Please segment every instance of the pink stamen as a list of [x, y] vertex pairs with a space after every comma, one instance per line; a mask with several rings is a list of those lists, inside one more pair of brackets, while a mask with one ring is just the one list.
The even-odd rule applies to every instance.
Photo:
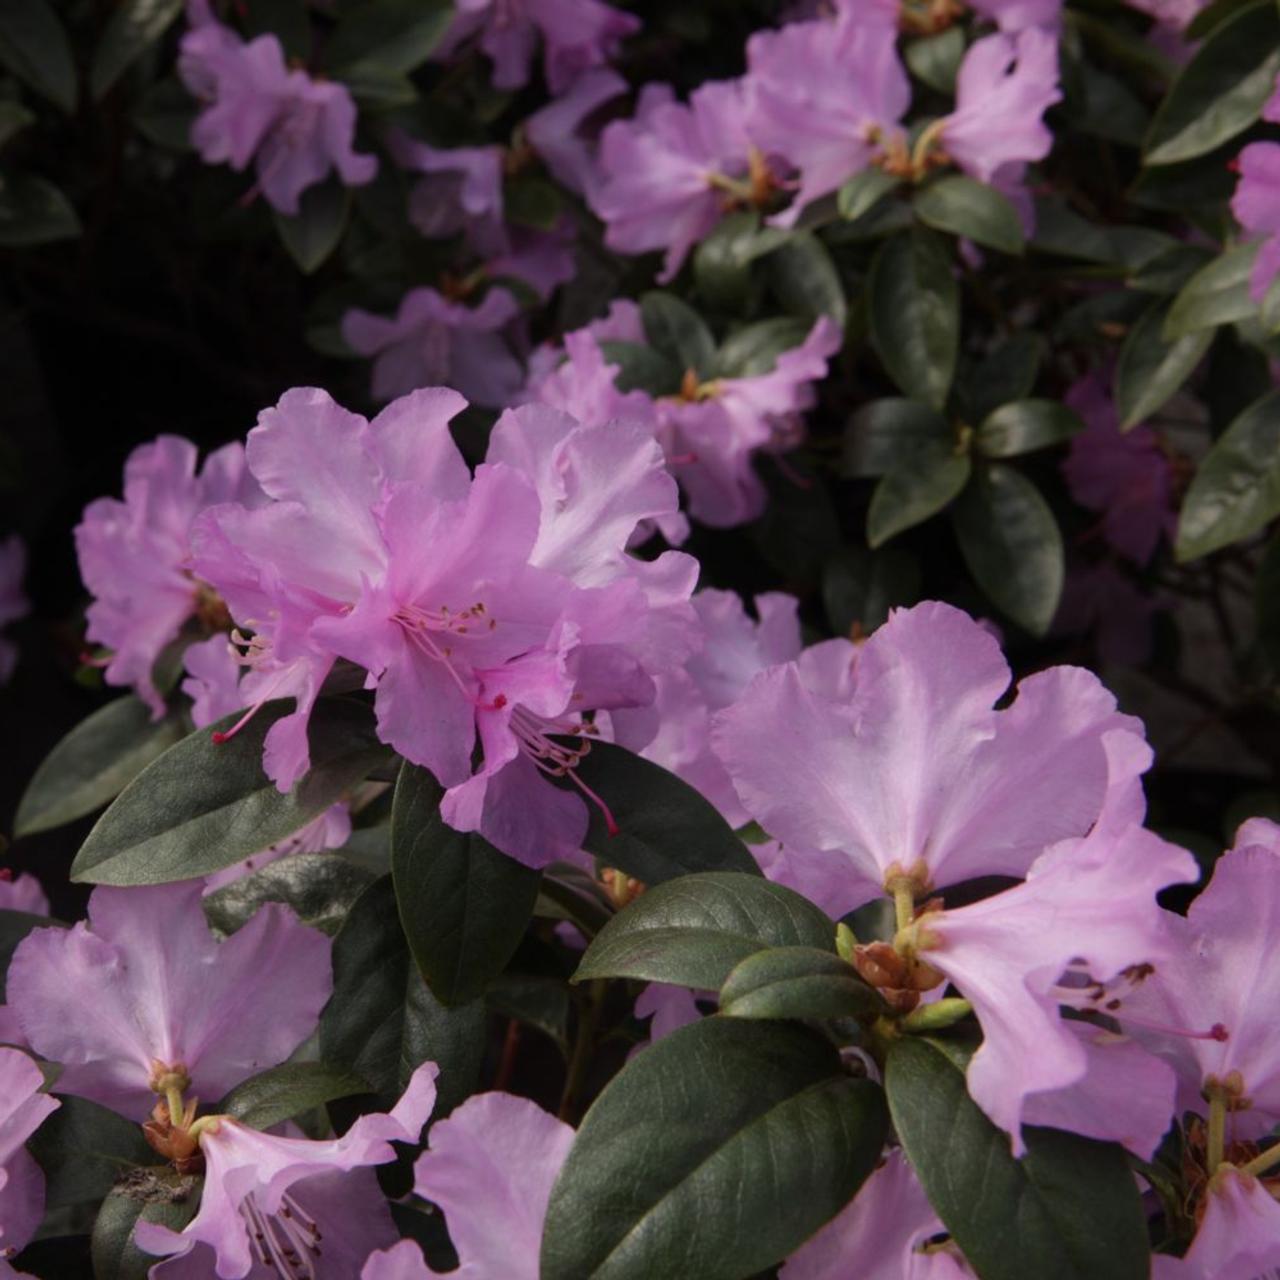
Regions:
[[1197, 1031], [1166, 1025], [1123, 1012], [1115, 1015], [1123, 1023], [1161, 1034], [1188, 1039], [1226, 1042], [1229, 1038], [1229, 1032], [1223, 1023], [1216, 1023], [1206, 1031]]

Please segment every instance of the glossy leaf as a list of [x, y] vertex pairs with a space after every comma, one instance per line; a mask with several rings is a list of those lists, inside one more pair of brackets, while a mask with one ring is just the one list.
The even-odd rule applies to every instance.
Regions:
[[1064, 554], [1061, 534], [1052, 511], [1035, 486], [1015, 469], [999, 464], [980, 470], [954, 509], [956, 530], [964, 559], [979, 586], [1000, 609], [1034, 635], [1045, 634], [1057, 608], [1064, 580]]
[[265, 1130], [330, 1101], [371, 1091], [369, 1082], [353, 1071], [321, 1062], [301, 1061], [284, 1063], [259, 1073], [236, 1086], [215, 1108], [216, 1114], [227, 1114], [253, 1128]]
[[790, 233], [779, 228], [763, 227], [759, 213], [752, 210], [740, 210], [722, 219], [711, 233], [699, 243], [693, 257], [694, 278], [700, 295], [713, 307], [729, 310], [740, 308], [751, 294], [751, 265], [785, 241]]
[[890, 376], [904, 393], [941, 410], [946, 402], [956, 367], [960, 325], [958, 292], [949, 258], [937, 238], [923, 232], [894, 237], [881, 248], [873, 262], [869, 283], [869, 310], [872, 340]]
[[1254, 535], [1280, 513], [1280, 392], [1273, 392], [1243, 410], [1200, 463], [1184, 500], [1178, 526], [1176, 553], [1179, 560], [1191, 560]]
[[95, 100], [102, 98], [123, 72], [155, 43], [182, 11], [184, 0], [123, 0], [113, 11], [95, 50], [90, 72], [90, 89]]
[[1123, 1149], [1054, 1129], [1024, 1129], [1028, 1152], [1021, 1161], [1013, 1159], [1007, 1134], [993, 1126], [967, 1094], [963, 1072], [938, 1048], [921, 1038], [906, 1036], [890, 1048], [885, 1085], [894, 1126], [935, 1210], [982, 1280], [1078, 1280], [1147, 1280], [1151, 1266], [1144, 1213]]
[[720, 1012], [727, 1016], [756, 1019], [828, 1019], [856, 1017], [875, 1013], [885, 1008], [878, 994], [859, 977], [852, 966], [828, 950], [805, 947], [784, 947], [758, 951], [738, 963], [724, 983], [720, 993]]
[[838, 194], [838, 209], [841, 216], [848, 221], [855, 221], [868, 212], [901, 184], [901, 179], [887, 173], [879, 167], [869, 167], [850, 178], [841, 188]]
[[919, 599], [920, 567], [915, 557], [898, 548], [884, 548], [878, 551], [857, 547], [846, 547], [824, 565], [822, 592], [827, 616], [832, 632], [837, 635], [848, 635], [855, 626], [863, 634], [869, 634], [884, 622], [892, 608], [914, 604]]
[[554, 1187], [546, 1216], [541, 1262], [542, 1280], [627, 1280], [663, 1276], [697, 1276], [702, 1280], [741, 1280], [779, 1262], [847, 1203], [878, 1160], [887, 1127], [883, 1097], [877, 1085], [843, 1074], [835, 1048], [803, 1026], [714, 1017], [684, 1027], [646, 1049], [622, 1068], [589, 1110]]
[[300, 269], [307, 274], [313, 273], [330, 257], [342, 238], [350, 211], [350, 191], [334, 177], [324, 182], [307, 188], [300, 197], [298, 215], [292, 216], [273, 211], [272, 215], [282, 243]]
[[183, 738], [188, 729], [184, 717], [175, 711], [155, 722], [149, 708], [133, 695], [125, 695], [94, 711], [67, 734], [41, 763], [22, 796], [14, 824], [14, 835], [21, 837], [57, 827], [89, 814], [109, 802], [148, 764]]
[[1165, 341], [1172, 341], [1200, 330], [1243, 319], [1254, 314], [1256, 307], [1249, 294], [1249, 277], [1258, 249], [1258, 243], [1237, 246], [1211, 261], [1192, 276], [1176, 297], [1165, 320], [1163, 334]]
[[402, 73], [413, 71], [427, 60], [445, 34], [453, 17], [452, 6], [440, 0], [358, 0], [343, 6], [341, 17], [325, 48], [325, 61], [331, 72], [339, 77], [353, 68], [374, 65], [387, 71]]
[[852, 415], [845, 429], [842, 457], [842, 474], [851, 477], [874, 477], [883, 475], [909, 462], [923, 452], [935, 452], [953, 443], [953, 431], [940, 413], [917, 400], [902, 398], [886, 398], [863, 405]]
[[590, 945], [575, 976], [575, 981], [604, 977], [622, 977], [672, 983], [698, 989], [718, 989], [736, 965], [751, 954], [772, 947], [804, 946], [834, 953], [835, 925], [820, 909], [789, 888], [755, 877], [735, 873], [690, 875], [649, 890], [606, 925]]
[[140, 1220], [160, 1224], [174, 1231], [181, 1231], [196, 1214], [201, 1199], [201, 1179], [196, 1176], [179, 1174], [170, 1167], [161, 1166], [136, 1170], [106, 1195], [94, 1221], [91, 1242], [91, 1252], [94, 1280], [146, 1280], [157, 1261], [156, 1256], [143, 1251], [133, 1241], [134, 1229]]
[[78, 94], [76, 69], [66, 31], [56, 10], [48, 0], [6, 0], [0, 7], [0, 64], [67, 113], [74, 111]]
[[954, 95], [957, 72], [966, 52], [966, 41], [961, 26], [952, 26], [941, 32], [909, 40], [904, 46], [903, 57], [913, 75], [934, 90], [947, 95]]
[[867, 540], [873, 550], [897, 534], [922, 522], [946, 508], [964, 488], [970, 477], [972, 465], [967, 454], [957, 453], [954, 448], [944, 447], [921, 452], [896, 467], [880, 480], [873, 493], [867, 516]]
[[1213, 329], [1198, 329], [1168, 343], [1162, 334], [1172, 303], [1160, 302], [1147, 312], [1129, 334], [1121, 350], [1116, 375], [1116, 398], [1123, 431], [1155, 414], [1183, 384], [1204, 356], [1213, 338]]
[[972, 417], [972, 421], [981, 422], [995, 410], [1005, 404], [1030, 398], [1036, 383], [1046, 346], [1045, 339], [1038, 334], [1023, 332], [1013, 335], [996, 347], [980, 362], [966, 372], [961, 389], [966, 410]]
[[674, 360], [644, 344], [616, 341], [604, 341], [600, 345], [605, 361], [618, 367], [614, 383], [621, 391], [642, 390], [654, 397], [673, 394], [679, 390], [683, 371]]
[[538, 895], [541, 873], [499, 852], [478, 834], [454, 831], [439, 815], [443, 789], [427, 770], [405, 761], [397, 781], [391, 827], [392, 871], [400, 920], [419, 969], [436, 998], [448, 1005], [463, 1004], [483, 994], [489, 982], [503, 970], [528, 927]]
[[829, 251], [820, 239], [810, 231], [793, 232], [785, 242], [767, 257], [771, 288], [785, 310], [791, 314], [814, 320], [823, 315], [829, 316], [842, 329], [847, 321], [848, 306], [843, 284]]
[[950, 175], [935, 180], [917, 194], [912, 206], [920, 220], [934, 229], [967, 238], [978, 244], [1012, 255], [1020, 255], [1025, 247], [1021, 219], [1009, 199], [993, 188], [962, 175]]
[[976, 437], [977, 448], [987, 457], [1000, 458], [1015, 456], [1064, 442], [1084, 426], [1077, 414], [1059, 402], [1041, 399], [1028, 399], [1006, 403], [988, 415], [979, 427]]
[[53, 1209], [100, 1199], [110, 1191], [114, 1183], [134, 1167], [159, 1163], [159, 1159], [144, 1140], [140, 1126], [111, 1110], [89, 1100], [70, 1095], [62, 1095], [58, 1110], [50, 1114], [29, 1141], [29, 1149], [43, 1170], [46, 1178], [46, 1206]]
[[646, 336], [652, 347], [682, 372], [693, 369], [701, 379], [711, 376], [715, 359], [715, 341], [708, 327], [695, 310], [673, 294], [659, 291], [650, 291], [641, 297], [641, 313]]
[[731, 334], [719, 348], [716, 358], [717, 375], [721, 377], [738, 378], [755, 376], [769, 372], [774, 368], [780, 355], [801, 345], [812, 327], [799, 317], [775, 317], [742, 327]]
[[272, 723], [293, 710], [292, 699], [268, 703], [229, 741], [214, 743], [213, 732], [230, 728], [240, 716], [233, 714], [214, 725], [194, 732], [164, 753], [133, 779], [96, 823], [72, 865], [72, 879], [94, 883], [124, 885], [161, 883], [204, 875], [240, 861], [297, 831], [342, 797], [390, 754], [376, 738], [370, 710], [359, 702], [322, 698], [310, 715], [311, 770], [285, 795], [262, 771], [263, 740]]

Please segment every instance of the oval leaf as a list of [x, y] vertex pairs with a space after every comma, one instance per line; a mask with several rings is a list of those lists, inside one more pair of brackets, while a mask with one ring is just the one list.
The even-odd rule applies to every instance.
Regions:
[[146, 1280], [157, 1261], [156, 1256], [143, 1251], [133, 1241], [134, 1228], [139, 1220], [161, 1224], [176, 1232], [182, 1231], [194, 1216], [200, 1203], [201, 1178], [180, 1174], [168, 1167], [136, 1169], [106, 1196], [95, 1219], [91, 1239], [91, 1255], [95, 1280]]
[[442, 0], [358, 0], [341, 8], [341, 17], [325, 48], [325, 59], [331, 71], [339, 76], [353, 68], [372, 66], [396, 73], [411, 72], [427, 60], [446, 32], [454, 16], [452, 6]]
[[870, 210], [900, 185], [902, 180], [877, 167], [869, 167], [848, 180], [839, 190], [837, 210], [845, 220], [854, 221]]
[[1199, 466], [1186, 495], [1179, 521], [1175, 553], [1180, 561], [1191, 560], [1255, 534], [1280, 512], [1280, 392], [1272, 392], [1248, 407], [1231, 424]]
[[674, 363], [681, 373], [692, 368], [700, 378], [709, 378], [713, 372], [715, 357], [715, 341], [709, 329], [697, 312], [672, 294], [659, 291], [650, 291], [641, 297], [641, 314], [647, 340], [658, 353]]
[[112, 86], [123, 72], [158, 39], [183, 10], [183, 0], [126, 0], [114, 9], [95, 51], [90, 73], [90, 88], [95, 100], [100, 99]]
[[1040, 399], [1027, 399], [1004, 404], [987, 416], [978, 430], [976, 442], [981, 452], [988, 457], [1000, 458], [1019, 455], [1063, 442], [1082, 429], [1083, 424], [1077, 414], [1059, 402]]
[[405, 762], [396, 785], [391, 827], [391, 862], [399, 917], [418, 968], [435, 996], [446, 1005], [459, 1005], [482, 995], [491, 980], [501, 973], [523, 936], [538, 897], [541, 873], [501, 853], [477, 834], [454, 831], [439, 815], [443, 789], [426, 769]]
[[80, 221], [67, 196], [56, 186], [42, 178], [27, 174], [7, 175], [0, 189], [0, 247], [22, 247], [51, 243], [78, 236], [81, 231]]
[[283, 244], [300, 269], [308, 275], [318, 269], [335, 250], [345, 229], [350, 209], [350, 190], [335, 179], [307, 188], [300, 197], [298, 215], [290, 216], [273, 209], [273, 218]]
[[1165, 341], [1172, 342], [1198, 331], [1237, 321], [1253, 315], [1257, 309], [1249, 293], [1250, 273], [1259, 248], [1257, 242], [1239, 246], [1212, 260], [1193, 275], [1177, 295], [1165, 319], [1162, 334]]
[[919, 192], [913, 203], [914, 211], [921, 221], [935, 229], [967, 238], [978, 244], [1012, 255], [1020, 255], [1024, 249], [1024, 235], [1019, 215], [1009, 199], [993, 188], [962, 175], [951, 175], [936, 180]]
[[15, 836], [21, 837], [57, 827], [89, 814], [112, 800], [144, 768], [187, 733], [184, 717], [176, 712], [154, 722], [150, 708], [130, 694], [96, 710], [67, 734], [41, 763], [21, 799], [14, 825]]
[[1000, 609], [1034, 635], [1044, 635], [1052, 621], [1063, 588], [1064, 568], [1062, 537], [1053, 513], [1035, 486], [1014, 469], [999, 464], [980, 470], [954, 509], [956, 529], [964, 559], [979, 586]]
[[842, 1073], [837, 1052], [826, 1040], [799, 1024], [766, 1024], [715, 1017], [684, 1027], [647, 1048], [622, 1069], [588, 1111], [554, 1187], [545, 1220], [541, 1264], [542, 1280], [625, 1280], [666, 1276], [697, 1276], [701, 1280], [741, 1280], [778, 1262], [848, 1203], [877, 1161], [887, 1128], [883, 1097], [878, 1086]]
[[733, 1017], [759, 1019], [824, 1019], [856, 1017], [884, 1010], [883, 1002], [873, 989], [860, 979], [852, 967], [830, 951], [805, 947], [784, 947], [759, 951], [740, 962], [729, 975], [720, 992], [720, 1013]]
[[903, 1037], [889, 1049], [885, 1084], [894, 1126], [932, 1204], [977, 1274], [988, 1280], [1080, 1280], [1147, 1280], [1151, 1264], [1141, 1200], [1122, 1148], [1056, 1130], [1025, 1128], [1028, 1153], [1021, 1161], [1012, 1157], [1008, 1135], [995, 1127], [969, 1098], [963, 1073], [945, 1054], [921, 1038]]
[[1206, 352], [1213, 338], [1213, 328], [1199, 329], [1169, 342], [1162, 336], [1172, 302], [1161, 302], [1149, 310], [1129, 333], [1121, 350], [1116, 375], [1116, 395], [1122, 430], [1127, 430], [1157, 412], [1188, 378]]
[[333, 1100], [370, 1092], [370, 1082], [351, 1070], [321, 1062], [285, 1062], [256, 1075], [236, 1086], [214, 1109], [216, 1113], [229, 1115], [254, 1129], [265, 1130]]
[[163, 883], [207, 874], [242, 860], [297, 831], [339, 799], [390, 754], [376, 739], [370, 709], [358, 702], [322, 698], [311, 713], [308, 732], [312, 767], [287, 795], [280, 792], [262, 770], [263, 739], [273, 723], [293, 710], [292, 699], [267, 703], [233, 738], [220, 744], [213, 742], [213, 732], [231, 728], [239, 717], [235, 713], [212, 726], [195, 731], [155, 760], [127, 786], [94, 826], [73, 862], [72, 879], [93, 883], [123, 885]]
[[63, 23], [48, 0], [6, 0], [0, 7], [0, 64], [8, 68], [13, 74], [68, 113], [74, 110], [77, 98], [77, 76], [70, 46]]
[[792, 232], [788, 239], [767, 258], [771, 288], [781, 304], [791, 314], [814, 320], [823, 315], [828, 316], [843, 329], [847, 318], [847, 301], [839, 273], [826, 246], [811, 231]]
[[881, 476], [914, 458], [923, 450], [935, 451], [953, 442], [954, 437], [949, 424], [937, 411], [918, 401], [904, 398], [885, 398], [865, 405], [853, 414], [845, 428], [842, 461], [842, 475], [859, 478]]
[[837, 635], [849, 635], [856, 625], [862, 635], [869, 634], [884, 622], [892, 608], [914, 604], [919, 599], [920, 569], [918, 561], [907, 552], [894, 548], [874, 552], [858, 547], [847, 547], [829, 561], [824, 568], [822, 585], [823, 601], [832, 632]]
[[718, 989], [738, 963], [755, 952], [772, 947], [802, 946], [834, 953], [835, 925], [820, 909], [790, 889], [753, 876], [720, 873], [687, 876], [649, 890], [608, 923], [590, 945], [574, 978], [622, 977], [679, 984], [698, 989]]
[[954, 376], [958, 350], [960, 322], [958, 292], [949, 257], [936, 238], [923, 232], [893, 237], [879, 251], [873, 263], [869, 283], [870, 328], [873, 342], [891, 378], [904, 393], [942, 410]]
[[968, 455], [945, 449], [925, 450], [880, 479], [873, 493], [867, 516], [867, 540], [873, 550], [897, 534], [922, 522], [947, 507], [964, 488], [971, 474], [971, 463]]

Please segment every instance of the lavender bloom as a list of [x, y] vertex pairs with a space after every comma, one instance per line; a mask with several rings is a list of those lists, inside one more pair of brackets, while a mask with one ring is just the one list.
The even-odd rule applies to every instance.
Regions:
[[1263, 238], [1250, 275], [1250, 297], [1260, 304], [1280, 270], [1280, 143], [1256, 142], [1248, 145], [1241, 152], [1237, 162], [1240, 179], [1231, 203], [1232, 212], [1246, 232]]
[[1211, 1176], [1205, 1195], [1204, 1212], [1190, 1247], [1182, 1259], [1159, 1255], [1153, 1259], [1153, 1280], [1265, 1280], [1280, 1253], [1280, 1205], [1270, 1188], [1252, 1175], [1226, 1165]]
[[44, 1076], [38, 1065], [18, 1049], [0, 1048], [0, 1277], [20, 1275], [5, 1261], [21, 1250], [34, 1235], [42, 1217], [44, 1204], [44, 1176], [39, 1166], [22, 1145], [60, 1104], [43, 1092]]
[[590, 191], [597, 180], [596, 140], [586, 137], [584, 126], [589, 117], [606, 103], [619, 97], [627, 91], [627, 82], [613, 70], [602, 68], [586, 72], [575, 80], [567, 92], [527, 118], [524, 123], [524, 137], [554, 177], [565, 187], [582, 195]]

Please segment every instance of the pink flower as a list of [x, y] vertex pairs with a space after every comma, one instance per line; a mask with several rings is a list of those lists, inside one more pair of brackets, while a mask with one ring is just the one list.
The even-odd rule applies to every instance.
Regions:
[[566, 215], [550, 230], [545, 231], [527, 227], [513, 226], [506, 228], [504, 245], [482, 265], [487, 277], [499, 285], [505, 277], [513, 277], [534, 290], [542, 301], [547, 301], [556, 288], [573, 278], [577, 270], [577, 262], [573, 249], [576, 232], [571, 218]]
[[1142, 592], [1130, 577], [1112, 562], [1104, 561], [1093, 565], [1073, 564], [1069, 566], [1062, 597], [1054, 623], [1054, 632], [1066, 634], [1093, 632], [1098, 657], [1103, 663], [1130, 666], [1141, 666], [1150, 656], [1152, 644], [1152, 618], [1165, 607], [1158, 599]]
[[193, 617], [216, 629], [225, 625], [225, 612], [215, 594], [191, 572], [190, 533], [194, 518], [209, 505], [231, 501], [254, 503], [261, 498], [245, 469], [244, 450], [239, 444], [230, 444], [210, 454], [197, 474], [195, 445], [177, 436], [163, 436], [132, 451], [124, 467], [124, 501], [105, 497], [90, 503], [74, 533], [82, 578], [95, 599], [88, 609], [87, 639], [114, 650], [104, 672], [108, 684], [131, 685], [158, 718], [164, 713], [164, 701], [153, 683], [152, 670], [159, 655]]
[[40, 883], [33, 875], [22, 873], [15, 877], [6, 869], [0, 869], [0, 910], [17, 911], [32, 915], [46, 916], [50, 914], [49, 902]]
[[1231, 203], [1232, 212], [1245, 231], [1251, 235], [1263, 237], [1250, 277], [1250, 295], [1254, 302], [1261, 303], [1280, 270], [1280, 144], [1272, 142], [1256, 142], [1248, 145], [1241, 151], [1237, 163], [1240, 179]]
[[194, 27], [183, 38], [177, 67], [189, 91], [206, 104], [192, 128], [192, 142], [207, 164], [229, 163], [234, 170], [244, 170], [256, 155], [257, 188], [279, 212], [296, 216], [302, 191], [324, 180], [334, 168], [348, 187], [370, 183], [377, 171], [377, 158], [353, 152], [357, 112], [348, 88], [336, 82], [312, 80], [304, 71], [287, 69], [281, 44], [275, 35], [263, 35], [245, 44], [228, 29], [212, 21]]
[[[855, 16], [790, 24], [778, 30], [757, 32], [748, 43], [748, 86], [752, 135], [764, 152], [783, 157], [800, 172], [800, 185], [791, 207], [773, 220], [783, 226], [793, 225], [804, 207], [819, 197], [837, 190], [846, 180], [882, 157], [890, 141], [900, 139], [899, 121], [911, 103], [911, 84], [898, 56], [896, 22], [869, 22]], [[853, 5], [844, 12], [856, 15], [860, 5]]]
[[[0, 630], [26, 616], [30, 610], [30, 604], [23, 590], [23, 580], [26, 570], [26, 550], [24, 542], [16, 534], [0, 542]], [[17, 645], [0, 635], [0, 685], [6, 684], [11, 677], [18, 657]]]
[[499, 332], [519, 311], [515, 300], [506, 289], [491, 288], [476, 308], [446, 298], [432, 288], [420, 287], [405, 294], [394, 318], [382, 317], [360, 309], [347, 310], [342, 321], [342, 339], [357, 353], [374, 358], [372, 389], [375, 400], [390, 401], [423, 387], [446, 384], [456, 387], [470, 400], [487, 407], [498, 407], [510, 401], [522, 382], [522, 369]]
[[6, 994], [34, 1051], [63, 1065], [57, 1089], [91, 1099], [142, 1120], [169, 1086], [160, 1077], [171, 1076], [206, 1098], [219, 1098], [246, 1077], [284, 1060], [313, 1030], [331, 990], [328, 938], [298, 923], [284, 907], [269, 904], [222, 944], [214, 941], [204, 918], [198, 881], [127, 889], [99, 888], [91, 895], [88, 921], [68, 929], [36, 929], [17, 946], [8, 973]]
[[1006, 710], [992, 710], [1009, 688], [1010, 673], [994, 638], [970, 617], [942, 603], [895, 611], [861, 648], [851, 689], [835, 697], [793, 662], [760, 674], [734, 706], [716, 715], [711, 739], [745, 807], [774, 838], [841, 867], [848, 887], [839, 915], [874, 897], [899, 876], [909, 876], [923, 892], [983, 875], [1021, 876], [1050, 843], [1087, 832], [1104, 811], [1113, 782], [1107, 743], [1116, 737], [1144, 747], [1139, 723], [1117, 712], [1114, 700], [1089, 671], [1064, 665], [1023, 679], [1016, 700]]
[[45, 1093], [43, 1073], [32, 1059], [18, 1049], [0, 1048], [0, 1276], [16, 1274], [6, 1260], [21, 1250], [34, 1235], [43, 1214], [44, 1198], [44, 1176], [39, 1166], [25, 1148], [24, 1143], [60, 1104]]
[[704, 237], [734, 203], [763, 196], [756, 188], [767, 181], [767, 171], [749, 133], [747, 92], [742, 81], [707, 82], [692, 92], [687, 105], [676, 102], [671, 87], [651, 82], [642, 89], [633, 119], [612, 121], [602, 132], [599, 155], [600, 181], [586, 193], [594, 211], [606, 224], [605, 244], [621, 253], [636, 254], [662, 249], [666, 251], [659, 282], [673, 279], [691, 248]]
[[684, 1026], [700, 1019], [704, 1015], [697, 1004], [698, 993], [685, 987], [662, 983], [649, 983], [637, 996], [634, 1007], [634, 1016], [640, 1020], [649, 1019], [647, 1041], [635, 1046], [632, 1055]]
[[478, 252], [492, 252], [504, 242], [503, 223], [503, 147], [495, 146], [438, 149], [396, 130], [391, 137], [391, 152], [401, 165], [428, 175], [416, 184], [409, 198], [409, 221], [426, 237], [447, 237], [464, 231]]
[[462, 44], [478, 34], [480, 48], [494, 62], [493, 83], [499, 89], [518, 89], [527, 83], [538, 37], [543, 41], [545, 77], [552, 94], [563, 93], [582, 72], [604, 64], [616, 54], [622, 39], [640, 29], [640, 20], [598, 0], [457, 0], [455, 21], [434, 55], [444, 60], [453, 56]]
[[946, 1231], [902, 1151], [891, 1149], [882, 1165], [873, 1172], [850, 1203], [784, 1263], [779, 1280], [845, 1280], [856, 1273], [858, 1280], [961, 1280], [974, 1274], [953, 1247], [925, 1252], [924, 1246]]
[[[1089, 1049], [1059, 1012], [1062, 1003], [1086, 1003], [1085, 989], [1105, 985], [1138, 968], [1164, 965], [1170, 952], [1154, 895], [1169, 884], [1194, 882], [1199, 876], [1193, 856], [1138, 827], [1123, 834], [1096, 833], [1087, 839], [1063, 841], [1042, 854], [1030, 868], [1025, 882], [972, 905], [921, 915], [906, 931], [921, 958], [951, 981], [974, 1008], [985, 1037], [966, 1070], [970, 1094], [991, 1120], [1011, 1135], [1015, 1156], [1024, 1153], [1021, 1131], [1027, 1098], [1084, 1082], [1091, 1069]], [[1063, 985], [1064, 975], [1081, 985]]]
[[362, 1115], [341, 1137], [323, 1140], [276, 1136], [256, 1131], [226, 1115], [197, 1120], [192, 1128], [205, 1162], [205, 1176], [199, 1211], [181, 1233], [157, 1223], [139, 1221], [134, 1239], [143, 1250], [172, 1260], [153, 1268], [154, 1280], [174, 1280], [202, 1272], [229, 1280], [255, 1275], [297, 1276], [311, 1274], [318, 1280], [347, 1280], [356, 1275], [371, 1251], [392, 1244], [397, 1233], [371, 1167], [397, 1158], [392, 1142], [415, 1144], [435, 1102], [437, 1065], [425, 1062], [415, 1070], [400, 1101], [390, 1113]]
[[350, 811], [346, 803], [339, 801], [290, 836], [240, 862], [203, 877], [204, 892], [210, 893], [289, 855], [339, 849], [351, 838], [352, 826]]
[[619, 75], [606, 67], [585, 72], [575, 80], [567, 92], [528, 117], [524, 122], [525, 138], [550, 172], [562, 185], [581, 195], [592, 189], [597, 177], [596, 159], [597, 139], [588, 137], [587, 122], [604, 104], [618, 98], [627, 91], [627, 82]]
[[1109, 545], [1139, 566], [1149, 562], [1162, 535], [1172, 536], [1174, 528], [1172, 465], [1155, 431], [1141, 425], [1121, 434], [1113, 404], [1098, 373], [1090, 373], [1075, 381], [1063, 401], [1083, 418], [1087, 428], [1073, 436], [1062, 470], [1072, 497], [1084, 507], [1102, 513], [1101, 533]]
[[473, 1096], [430, 1130], [429, 1149], [416, 1162], [414, 1191], [441, 1208], [461, 1265], [453, 1274], [461, 1280], [538, 1280], [540, 1246], [545, 1215], [552, 1187], [573, 1143], [574, 1130], [527, 1099], [493, 1091]]
[[1210, 1180], [1205, 1198], [1205, 1211], [1192, 1244], [1182, 1259], [1158, 1255], [1154, 1260], [1153, 1280], [1268, 1280], [1280, 1255], [1280, 1205], [1268, 1187], [1252, 1176], [1234, 1168], [1224, 1166]]

